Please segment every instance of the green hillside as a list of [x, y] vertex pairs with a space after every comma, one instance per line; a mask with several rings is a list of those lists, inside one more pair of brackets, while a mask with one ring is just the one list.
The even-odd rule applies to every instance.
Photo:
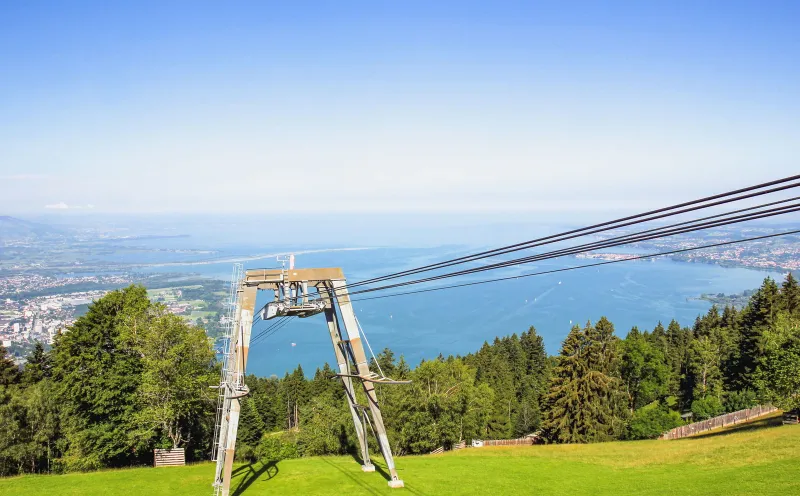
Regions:
[[[397, 462], [401, 476], [406, 482], [406, 490], [390, 490], [379, 473], [363, 474], [354, 460], [348, 457], [321, 457], [284, 460], [273, 466], [239, 466], [234, 484], [239, 495], [312, 494], [326, 495], [393, 494], [431, 495], [436, 494], [555, 494], [600, 495], [640, 494], [723, 495], [748, 494], [769, 495], [800, 494], [800, 426], [781, 426], [778, 417], [749, 426], [677, 441], [616, 442], [587, 445], [555, 445], [524, 447], [471, 449], [434, 456], [400, 457]], [[66, 495], [146, 494], [151, 495], [210, 495], [213, 464], [205, 463], [181, 468], [139, 468], [57, 476], [26, 476], [0, 480], [0, 494], [29, 495], [53, 494]]]

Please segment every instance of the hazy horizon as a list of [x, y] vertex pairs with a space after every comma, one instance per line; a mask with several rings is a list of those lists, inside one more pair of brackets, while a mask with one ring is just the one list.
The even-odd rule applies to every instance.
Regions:
[[0, 63], [6, 69], [0, 83], [0, 212], [30, 215], [78, 209], [108, 213], [293, 212], [586, 212], [649, 208], [793, 174], [800, 149], [799, 6], [792, 2], [653, 3], [410, 2], [292, 3], [140, 2], [129, 4], [88, 2], [4, 3], [0, 8]]

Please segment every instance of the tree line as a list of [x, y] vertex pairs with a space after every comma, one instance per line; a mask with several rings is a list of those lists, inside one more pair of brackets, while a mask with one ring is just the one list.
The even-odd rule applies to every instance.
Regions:
[[[800, 408], [800, 287], [790, 273], [780, 286], [768, 277], [742, 310], [713, 307], [687, 328], [673, 321], [644, 332], [635, 327], [621, 339], [607, 318], [571, 328], [557, 356], [548, 356], [541, 338], [533, 327], [522, 333], [498, 338], [466, 356], [440, 356], [413, 367], [387, 348], [376, 356], [371, 367], [392, 378], [412, 381], [410, 385], [377, 385], [377, 392], [394, 453], [419, 454], [473, 439], [508, 439], [535, 433], [543, 442], [576, 443], [652, 438], [691, 419], [698, 420], [768, 402], [787, 410]], [[218, 376], [211, 343], [204, 331], [148, 301], [143, 287], [132, 286], [100, 298], [47, 352], [38, 345], [21, 371], [0, 353], [0, 473], [59, 472], [151, 463], [153, 447], [185, 447], [190, 460], [208, 459], [212, 442], [216, 383]], [[301, 366], [281, 378], [246, 377], [251, 394], [242, 400], [237, 450], [239, 461], [276, 460], [294, 457], [357, 452], [356, 438], [341, 384], [327, 363], [308, 377]], [[357, 393], [357, 402], [367, 404], [362, 392]]]
[[30, 472], [61, 472], [147, 464], [152, 463], [153, 447], [185, 446], [192, 457], [201, 458], [207, 453], [207, 443], [213, 429], [213, 392], [207, 387], [216, 379], [213, 350], [203, 330], [188, 324], [180, 317], [169, 313], [163, 305], [150, 303], [143, 285], [111, 292], [89, 306], [89, 310], [65, 332], [57, 336], [51, 350], [47, 351], [38, 343], [20, 371], [0, 348], [0, 475]]

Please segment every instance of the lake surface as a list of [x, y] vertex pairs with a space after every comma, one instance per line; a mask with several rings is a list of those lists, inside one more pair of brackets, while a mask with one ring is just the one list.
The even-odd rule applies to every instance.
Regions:
[[[781, 277], [777, 274], [753, 270], [657, 259], [652, 261], [633, 261], [469, 287], [381, 299], [366, 300], [371, 294], [353, 296], [356, 312], [375, 353], [387, 346], [413, 364], [438, 355], [464, 354], [477, 350], [483, 343], [499, 336], [523, 332], [533, 325], [544, 338], [548, 353], [555, 354], [572, 325], [606, 316], [614, 323], [617, 334], [623, 338], [632, 326], [650, 330], [661, 320], [665, 325], [674, 317], [683, 325], [691, 325], [696, 317], [711, 308], [708, 302], [689, 299], [704, 293], [733, 293], [758, 287], [766, 276]], [[322, 314], [305, 319], [293, 319], [277, 333], [255, 344], [251, 349], [248, 372], [260, 375], [283, 374], [301, 364], [308, 375], [324, 363], [333, 361], [333, 352]], [[465, 253], [465, 247], [381, 248], [353, 251], [316, 252], [298, 255], [296, 266], [301, 267], [341, 266], [350, 282], [361, 280], [455, 257]], [[193, 272], [223, 279], [229, 279], [232, 265], [231, 258], [250, 257], [245, 263], [246, 268], [276, 267], [275, 257], [253, 258], [259, 254], [274, 253], [282, 248], [229, 248], [218, 254], [220, 262], [194, 265], [161, 265], [142, 270], [170, 272]], [[569, 257], [447, 280], [442, 285], [560, 269], [594, 262]], [[273, 322], [260, 322], [253, 329], [254, 336]], [[267, 295], [263, 295], [258, 305], [266, 303]], [[414, 286], [397, 292], [421, 288]], [[375, 294], [389, 294], [392, 290]]]

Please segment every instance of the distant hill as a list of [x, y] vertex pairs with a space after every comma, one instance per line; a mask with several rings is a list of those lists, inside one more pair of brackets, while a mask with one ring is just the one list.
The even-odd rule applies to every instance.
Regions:
[[0, 216], [0, 241], [9, 241], [21, 239], [44, 237], [50, 235], [58, 234], [59, 230], [48, 225], [32, 222], [9, 216]]

